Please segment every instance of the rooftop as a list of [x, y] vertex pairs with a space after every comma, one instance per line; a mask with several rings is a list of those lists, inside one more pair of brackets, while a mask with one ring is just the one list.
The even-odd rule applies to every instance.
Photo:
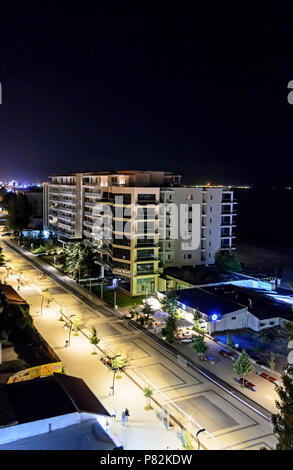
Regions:
[[50, 432], [26, 438], [0, 445], [0, 450], [111, 450], [116, 446], [107, 434], [100, 426], [98, 422], [94, 419]]
[[267, 291], [253, 289], [228, 284], [222, 285], [205, 287], [204, 290], [209, 293], [215, 295], [215, 294], [223, 299], [238, 302], [243, 305], [247, 306], [249, 311], [256, 317], [261, 320], [279, 317], [288, 320], [293, 321], [293, 316], [292, 305], [283, 301], [278, 300], [273, 294]]
[[55, 374], [51, 376], [10, 384], [0, 384], [0, 423], [2, 426], [11, 424], [11, 422], [16, 422], [20, 424], [76, 412], [87, 412], [92, 414], [110, 416], [107, 411], [82, 379], [61, 374]]
[[179, 302], [188, 306], [194, 309], [199, 309], [203, 313], [207, 315], [211, 315], [215, 313], [222, 315], [233, 312], [245, 308], [239, 303], [225, 298], [197, 287], [193, 288], [188, 288], [175, 291], [177, 293]]
[[26, 302], [10, 285], [4, 284], [0, 284], [0, 292], [1, 292], [5, 295], [7, 303], [18, 304], [26, 304]]
[[230, 273], [218, 270], [215, 266], [211, 266], [207, 267], [203, 266], [199, 266], [195, 268], [190, 266], [191, 267], [169, 267], [164, 269], [164, 275], [171, 276], [194, 285], [198, 285], [214, 283], [218, 283], [234, 281], [238, 280], [243, 279], [243, 275], [236, 273]]

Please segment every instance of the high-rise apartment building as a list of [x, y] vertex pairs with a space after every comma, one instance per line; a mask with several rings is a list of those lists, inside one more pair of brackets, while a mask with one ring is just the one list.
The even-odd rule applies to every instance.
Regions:
[[156, 291], [158, 287], [158, 278], [164, 266], [194, 266], [202, 264], [213, 264], [215, 254], [219, 249], [232, 251], [235, 221], [233, 192], [222, 188], [186, 188], [180, 186], [181, 177], [168, 172], [152, 171], [119, 171], [60, 175], [52, 176], [52, 181], [44, 184], [44, 227], [55, 232], [61, 243], [83, 239], [93, 246], [97, 254], [96, 262], [100, 265], [100, 273], [104, 276], [104, 269], [109, 270], [119, 278], [119, 286], [131, 295], [147, 294]]

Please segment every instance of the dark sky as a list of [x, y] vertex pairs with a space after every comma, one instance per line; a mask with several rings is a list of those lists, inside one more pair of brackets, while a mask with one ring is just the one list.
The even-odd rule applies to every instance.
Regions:
[[52, 173], [68, 171], [91, 171], [107, 169], [162, 169], [180, 171], [187, 183], [200, 183], [209, 180], [215, 183], [293, 183], [293, 106], [287, 103], [287, 84], [293, 77], [293, 9], [290, 1], [218, 2], [172, 2], [172, 7], [163, 1], [130, 3], [126, 1], [60, 2], [14, 2], [9, 9], [1, 4], [0, 33], [0, 80], [2, 84], [3, 103], [0, 107], [0, 178], [43, 179]]

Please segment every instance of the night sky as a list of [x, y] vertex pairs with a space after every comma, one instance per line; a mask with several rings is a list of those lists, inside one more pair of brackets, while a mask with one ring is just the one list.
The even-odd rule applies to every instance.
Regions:
[[68, 171], [95, 171], [107, 169], [150, 169], [180, 171], [186, 183], [211, 183], [293, 184], [293, 106], [287, 103], [287, 83], [293, 78], [293, 1], [201, 2], [162, 2], [87, 2], [86, 1], [15, 2], [10, 9], [1, 4], [0, 32], [0, 80], [2, 84], [3, 103], [0, 107], [0, 179], [43, 180], [53, 173]]

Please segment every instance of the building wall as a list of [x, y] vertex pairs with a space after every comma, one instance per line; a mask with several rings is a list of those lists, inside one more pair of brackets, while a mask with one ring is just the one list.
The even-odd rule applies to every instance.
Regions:
[[48, 184], [48, 228], [56, 233], [59, 241], [64, 243], [82, 238], [82, 193], [81, 188], [82, 174], [74, 174], [72, 175], [56, 176], [52, 177], [52, 182]]
[[[233, 244], [235, 221], [235, 202], [233, 196], [233, 191], [229, 191], [223, 188], [162, 188], [161, 193], [161, 201], [167, 212], [166, 216], [163, 215], [164, 207], [161, 211], [160, 224], [160, 233], [163, 239], [160, 243], [160, 255], [162, 266], [193, 266], [214, 264], [215, 260], [215, 255], [218, 250], [228, 250], [230, 253], [234, 248]], [[183, 208], [181, 213], [183, 218], [188, 222], [188, 233], [195, 233], [196, 249], [194, 246], [189, 249], [183, 249], [184, 237], [188, 234], [178, 230], [178, 239], [172, 240], [172, 228], [176, 230], [177, 222], [168, 207], [169, 204], [175, 204], [177, 213], [180, 214], [180, 207]], [[224, 202], [229, 199], [231, 202]]]

